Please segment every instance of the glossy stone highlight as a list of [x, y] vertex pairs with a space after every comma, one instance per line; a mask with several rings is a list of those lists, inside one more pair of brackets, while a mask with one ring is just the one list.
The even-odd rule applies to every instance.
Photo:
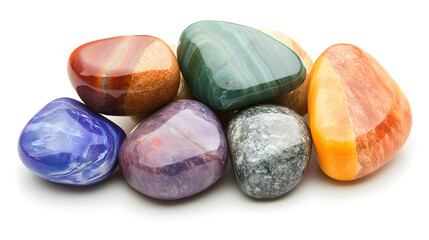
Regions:
[[291, 109], [301, 115], [305, 115], [308, 111], [307, 107], [308, 91], [308, 85], [310, 73], [311, 68], [313, 63], [310, 57], [302, 47], [296, 43], [293, 39], [286, 35], [278, 31], [269, 29], [262, 29], [261, 31], [279, 41], [294, 51], [301, 59], [305, 67], [306, 71], [306, 77], [303, 83], [296, 89], [290, 92], [281, 95], [275, 98], [268, 100], [267, 103], [278, 105], [282, 105]]
[[220, 178], [226, 165], [227, 159], [227, 145], [221, 125], [212, 111], [202, 103], [191, 100], [180, 100], [171, 103], [158, 111], [142, 122], [127, 136], [121, 148], [119, 156], [119, 163], [123, 174], [128, 183], [139, 192], [154, 198], [168, 200], [181, 199], [198, 193], [208, 188]]
[[179, 86], [180, 72], [178, 64], [174, 54], [168, 46], [162, 40], [151, 36], [138, 35], [136, 36], [126, 36], [103, 39], [85, 44], [75, 49], [70, 56], [68, 64], [68, 73], [72, 84], [79, 96], [89, 107], [98, 112], [111, 115], [139, 115], [153, 111], [166, 104], [173, 99], [177, 92]]
[[182, 33], [178, 47], [178, 58], [181, 71], [189, 87], [195, 96], [210, 107], [217, 110], [235, 110], [270, 99], [293, 90], [302, 84], [305, 78], [305, 68], [296, 53], [281, 43], [256, 29], [232, 23], [213, 21], [201, 21], [193, 24], [186, 28]]
[[276, 105], [258, 105], [243, 110], [239, 112], [233, 117], [228, 126], [227, 135], [229, 150], [235, 174], [239, 187], [247, 196], [260, 199], [268, 199], [278, 197], [284, 195], [292, 189], [300, 182], [309, 163], [311, 152], [311, 137], [309, 129], [302, 117], [293, 111], [285, 107]]
[[24, 128], [19, 139], [18, 149], [19, 155], [22, 161], [27, 168], [40, 177], [53, 182], [70, 185], [82, 186], [94, 184], [108, 177], [117, 166], [117, 158], [120, 146], [125, 135], [122, 129], [109, 120], [89, 109], [78, 101], [68, 98], [59, 98], [49, 103], [36, 114], [28, 123]]
[[411, 108], [406, 97], [400, 88], [382, 66], [366, 52], [355, 46], [347, 44], [336, 44], [325, 50], [315, 63], [311, 72], [309, 90], [309, 117], [312, 135], [318, 157], [319, 165], [325, 173], [332, 178], [339, 180], [353, 180], [367, 175], [379, 168], [395, 155], [398, 150], [404, 145], [410, 133], [412, 122]]

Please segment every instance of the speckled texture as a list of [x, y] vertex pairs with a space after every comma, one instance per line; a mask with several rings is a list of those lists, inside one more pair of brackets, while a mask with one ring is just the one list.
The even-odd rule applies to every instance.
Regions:
[[138, 191], [148, 196], [159, 199], [168, 200], [181, 199], [198, 193], [208, 188], [220, 178], [226, 165], [228, 153], [226, 140], [219, 121], [211, 110], [202, 103], [191, 100], [180, 100], [171, 103], [149, 117], [137, 126], [127, 137], [122, 145], [119, 156], [119, 163], [123, 174], [128, 183]]
[[113, 172], [117, 165], [117, 158], [120, 146], [125, 136], [124, 131], [114, 123], [99, 114], [94, 112], [81, 103], [73, 99], [67, 98], [60, 98], [50, 102], [33, 117], [24, 128], [19, 138], [18, 151], [20, 157], [25, 166], [38, 176], [50, 181], [63, 184], [81, 186], [90, 185], [98, 182], [106, 178]]
[[247, 196], [260, 199], [268, 199], [278, 197], [283, 195], [295, 187], [301, 180], [309, 162], [312, 143], [309, 128], [301, 116], [286, 107], [266, 104], [267, 105], [258, 105], [242, 110], [233, 117], [228, 125], [227, 136], [229, 149], [234, 171], [239, 187]]

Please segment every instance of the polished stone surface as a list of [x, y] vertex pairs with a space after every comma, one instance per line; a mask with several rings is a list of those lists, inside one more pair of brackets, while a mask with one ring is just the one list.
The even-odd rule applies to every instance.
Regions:
[[395, 155], [405, 143], [410, 133], [412, 122], [411, 108], [407, 99], [401, 89], [381, 65], [370, 55], [358, 47], [347, 44], [338, 44], [330, 47], [324, 51], [314, 64], [311, 73], [309, 88], [309, 118], [312, 135], [318, 157], [319, 164], [325, 174], [334, 179], [346, 181], [363, 177], [378, 169]]
[[283, 106], [273, 105], [257, 105], [238, 112], [232, 119], [228, 125], [227, 136], [230, 155], [237, 181], [240, 188], [247, 196], [259, 199], [268, 199], [278, 197], [284, 195], [296, 186], [301, 180], [309, 163], [312, 143], [309, 129], [302, 117], [293, 111]]
[[120, 146], [125, 136], [124, 131], [114, 123], [100, 115], [94, 112], [78, 101], [68, 98], [59, 98], [49, 103], [34, 116], [23, 129], [19, 139], [18, 149], [19, 155], [22, 161], [27, 168], [40, 177], [53, 182], [70, 185], [82, 186], [96, 183], [108, 177], [117, 166], [117, 158]]
[[203, 191], [212, 185], [221, 177], [227, 162], [227, 146], [225, 137], [220, 124], [213, 112], [205, 105], [199, 102], [191, 100], [180, 100], [171, 103], [158, 111], [139, 124], [127, 137], [124, 141], [119, 154], [119, 163], [123, 174], [128, 183], [139, 192], [154, 198], [168, 200], [181, 199]]
[[123, 36], [99, 40], [85, 44], [75, 49], [70, 56], [67, 67], [70, 80], [78, 95], [89, 107], [98, 112], [111, 115], [138, 115], [151, 112], [163, 106], [173, 99], [177, 92], [179, 86], [180, 72], [176, 57], [169, 47], [162, 40], [151, 36], [138, 35], [136, 36]]
[[269, 100], [265, 103], [275, 104], [278, 105], [282, 105], [291, 109], [303, 116], [308, 112], [307, 104], [308, 94], [308, 84], [310, 75], [310, 71], [313, 63], [310, 57], [302, 47], [296, 43], [293, 39], [282, 33], [278, 31], [270, 29], [262, 29], [261, 31], [267, 34], [275, 39], [279, 41], [294, 51], [301, 59], [306, 69], [306, 77], [304, 82], [296, 89], [288, 93], [283, 94], [279, 96]]
[[235, 110], [270, 99], [293, 90], [302, 84], [305, 78], [305, 69], [298, 55], [283, 44], [255, 29], [245, 26], [231, 23], [215, 21], [201, 21], [188, 26], [181, 35], [178, 47], [178, 61], [185, 80], [195, 96], [210, 107], [217, 110]]

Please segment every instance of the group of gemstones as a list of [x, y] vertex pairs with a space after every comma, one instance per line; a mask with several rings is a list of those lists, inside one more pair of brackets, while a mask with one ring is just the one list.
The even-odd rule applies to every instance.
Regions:
[[[185, 198], [207, 189], [221, 177], [230, 158], [239, 188], [249, 197], [267, 199], [282, 196], [299, 184], [308, 166], [313, 142], [320, 167], [327, 176], [342, 181], [352, 180], [368, 175], [386, 163], [405, 144], [411, 129], [411, 108], [403, 92], [382, 66], [366, 52], [351, 44], [337, 44], [326, 49], [313, 64], [306, 52], [294, 41], [282, 33], [272, 30], [258, 30], [245, 26], [221, 21], [200, 21], [189, 26], [182, 32], [177, 49], [177, 60], [174, 46], [169, 46], [156, 37], [144, 35], [115, 37], [87, 43], [75, 49], [70, 56], [67, 68], [70, 81], [84, 104], [69, 98], [61, 98], [51, 101], [36, 114], [23, 129], [19, 139], [18, 150], [20, 158], [26, 167], [38, 176], [49, 181], [68, 185], [85, 186], [99, 182], [111, 175], [118, 165], [125, 179], [134, 189], [152, 198], [170, 200]], [[127, 136], [121, 128], [100, 114], [127, 116], [139, 116], [142, 120]], [[302, 117], [308, 112], [310, 129]]]

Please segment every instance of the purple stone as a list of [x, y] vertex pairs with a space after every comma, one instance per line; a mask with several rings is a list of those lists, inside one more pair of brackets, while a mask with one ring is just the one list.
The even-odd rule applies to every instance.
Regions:
[[225, 168], [228, 154], [226, 140], [220, 123], [213, 112], [206, 106], [199, 102], [191, 100], [182, 100], [173, 102], [161, 109], [139, 124], [126, 138], [121, 147], [119, 155], [119, 164], [123, 174], [128, 183], [139, 192], [154, 198], [168, 200], [181, 199], [199, 193], [214, 184], [221, 176]]

